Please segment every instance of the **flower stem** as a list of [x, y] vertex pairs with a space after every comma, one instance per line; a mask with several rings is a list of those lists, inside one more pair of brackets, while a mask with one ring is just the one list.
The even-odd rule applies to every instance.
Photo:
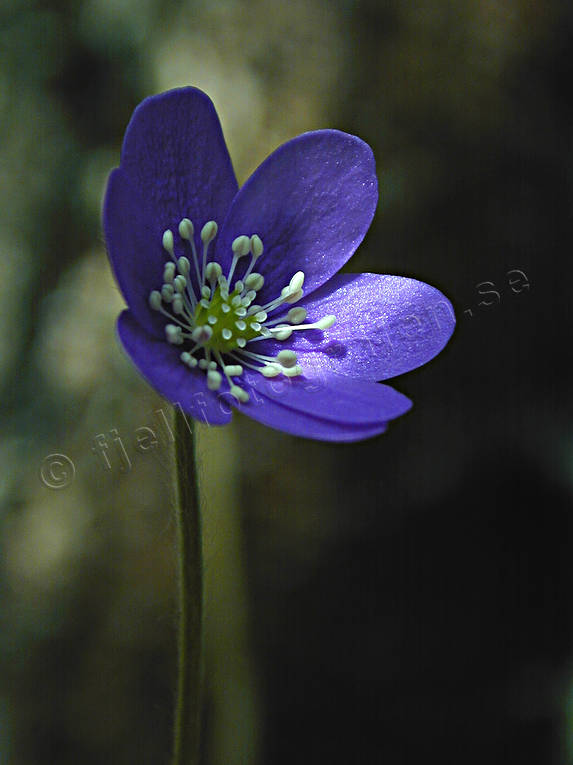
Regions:
[[188, 420], [178, 406], [175, 411], [175, 446], [177, 497], [177, 520], [179, 540], [179, 609], [177, 703], [175, 717], [175, 731], [173, 765], [199, 765], [202, 698], [202, 633], [203, 573], [201, 523], [195, 450], [195, 439], [192, 420]]

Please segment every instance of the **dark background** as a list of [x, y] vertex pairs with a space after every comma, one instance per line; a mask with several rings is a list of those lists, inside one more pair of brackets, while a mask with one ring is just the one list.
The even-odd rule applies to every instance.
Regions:
[[[436, 285], [453, 301], [459, 324], [446, 350], [427, 366], [393, 381], [416, 405], [383, 436], [355, 445], [323, 444], [290, 437], [238, 416], [228, 429], [200, 429], [201, 474], [205, 508], [207, 599], [207, 664], [206, 765], [378, 762], [406, 765], [422, 762], [562, 765], [573, 762], [572, 528], [573, 454], [571, 440], [572, 74], [573, 13], [571, 4], [530, 0], [370, 2], [134, 2], [14, 0], [0, 4], [0, 488], [0, 763], [168, 763], [174, 677], [176, 573], [168, 431], [158, 423], [171, 409], [147, 387], [117, 346], [113, 323], [123, 303], [108, 270], [100, 229], [100, 205], [107, 174], [118, 161], [123, 131], [136, 104], [148, 94], [189, 83], [206, 89], [217, 106], [240, 183], [278, 144], [310, 128], [335, 127], [360, 136], [375, 149], [380, 183], [380, 205], [372, 228], [347, 270], [404, 274]], [[49, 488], [42, 479], [43, 459], [51, 453], [65, 454], [75, 467], [64, 488]], [[133, 436], [136, 427], [157, 426], [163, 439], [153, 454], [136, 453]], [[110, 445], [111, 467], [101, 464], [91, 448], [102, 433]]]

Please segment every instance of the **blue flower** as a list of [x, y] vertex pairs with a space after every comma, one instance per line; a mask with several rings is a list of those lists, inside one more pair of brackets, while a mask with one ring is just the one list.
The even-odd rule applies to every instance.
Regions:
[[336, 274], [359, 246], [372, 220], [378, 199], [375, 163], [370, 147], [358, 138], [333, 129], [305, 133], [280, 146], [257, 169], [239, 191], [215, 108], [206, 94], [194, 88], [183, 88], [146, 99], [136, 109], [125, 134], [120, 166], [111, 172], [104, 202], [103, 222], [110, 262], [129, 308], [118, 317], [118, 336], [137, 367], [158, 392], [196, 418], [212, 425], [228, 423], [234, 406], [256, 420], [289, 433], [325, 440], [352, 441], [383, 433], [389, 421], [408, 411], [412, 402], [392, 388], [378, 382], [424, 364], [444, 347], [456, 324], [451, 304], [436, 288], [410, 278], [369, 274]]

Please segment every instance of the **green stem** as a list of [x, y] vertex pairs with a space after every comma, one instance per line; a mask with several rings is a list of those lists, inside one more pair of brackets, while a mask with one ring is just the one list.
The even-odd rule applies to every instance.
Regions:
[[187, 420], [178, 406], [175, 411], [175, 441], [177, 496], [177, 519], [179, 539], [179, 611], [177, 703], [175, 717], [175, 731], [173, 765], [199, 765], [202, 697], [202, 624], [203, 578], [201, 523], [195, 450], [195, 440], [192, 420]]

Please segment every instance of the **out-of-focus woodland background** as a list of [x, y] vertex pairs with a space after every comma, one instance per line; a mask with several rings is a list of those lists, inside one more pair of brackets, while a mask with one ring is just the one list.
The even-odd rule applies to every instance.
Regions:
[[[374, 148], [381, 185], [376, 221], [347, 270], [404, 274], [435, 284], [453, 300], [459, 323], [451, 343], [432, 363], [394, 382], [416, 405], [383, 436], [357, 445], [323, 444], [290, 437], [238, 416], [228, 429], [202, 429], [199, 435], [206, 518], [207, 634], [205, 765], [282, 765], [328, 763], [562, 765], [573, 762], [573, 609], [571, 328], [573, 117], [573, 4], [556, 0], [331, 1], [2, 0], [0, 15], [0, 764], [168, 763], [174, 683], [175, 554], [168, 433], [162, 420], [171, 410], [141, 379], [114, 339], [114, 321], [123, 304], [106, 261], [100, 226], [100, 206], [107, 173], [117, 164], [124, 129], [137, 102], [151, 93], [190, 83], [205, 89], [216, 103], [240, 183], [272, 149], [302, 131], [331, 126], [359, 135]], [[47, 488], [40, 472], [51, 452], [68, 456], [68, 488]], [[147, 425], [161, 434], [158, 448], [146, 454], [135, 449], [134, 432]], [[98, 436], [109, 443], [109, 469], [94, 450]]]

